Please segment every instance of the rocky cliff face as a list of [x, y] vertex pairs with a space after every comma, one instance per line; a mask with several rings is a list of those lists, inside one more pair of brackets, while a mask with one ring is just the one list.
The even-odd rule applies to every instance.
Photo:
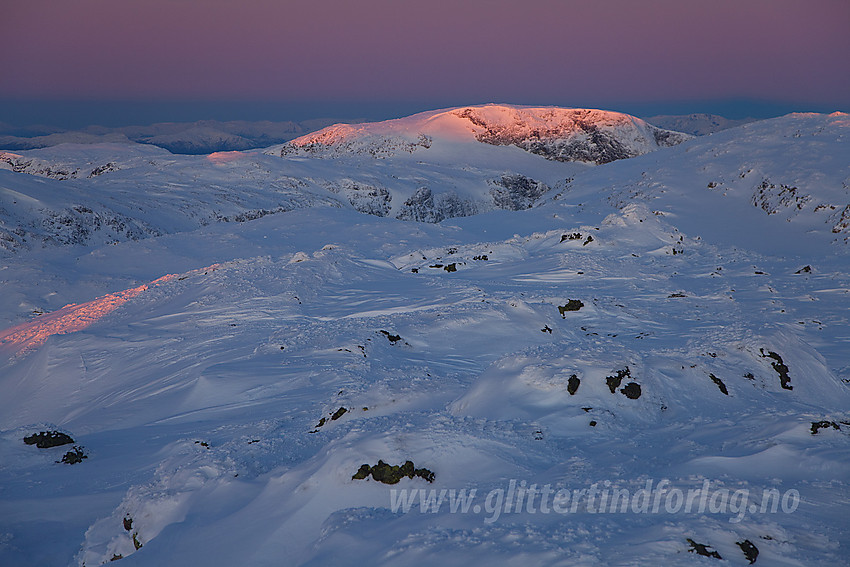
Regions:
[[592, 109], [573, 109], [549, 107], [537, 108], [502, 105], [483, 105], [422, 113], [406, 118], [375, 123], [354, 125], [338, 124], [296, 139], [280, 147], [277, 153], [283, 157], [296, 155], [317, 157], [364, 156], [383, 158], [423, 151], [449, 143], [464, 142], [516, 147], [551, 160], [601, 164], [645, 154], [661, 147], [672, 146], [691, 138], [688, 134], [657, 128], [638, 118], [626, 114]]
[[553, 108], [547, 109], [533, 109], [502, 107], [497, 109], [468, 107], [453, 112], [457, 117], [467, 120], [476, 127], [475, 139], [480, 142], [496, 145], [513, 145], [535, 154], [557, 161], [575, 161], [601, 164], [642, 155], [660, 147], [669, 147], [690, 139], [689, 135], [658, 128], [630, 115], [598, 110]]

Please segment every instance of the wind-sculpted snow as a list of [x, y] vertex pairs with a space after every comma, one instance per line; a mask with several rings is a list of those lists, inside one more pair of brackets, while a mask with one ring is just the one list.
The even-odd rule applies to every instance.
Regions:
[[50, 336], [71, 333], [83, 330], [147, 290], [180, 277], [184, 278], [194, 273], [215, 271], [217, 264], [184, 275], [176, 274], [165, 275], [147, 284], [109, 294], [82, 304], [69, 304], [56, 311], [41, 315], [34, 320], [0, 332], [0, 349], [17, 353], [25, 353], [41, 346]]
[[[0, 308], [6, 341], [0, 355], [0, 564], [210, 566], [457, 564], [631, 566], [685, 564], [846, 565], [846, 503], [850, 498], [850, 272], [843, 232], [833, 232], [847, 209], [846, 115], [794, 115], [719, 133], [636, 158], [595, 167], [551, 161], [511, 146], [463, 143], [468, 153], [447, 152], [425, 162], [422, 151], [381, 159], [350, 157], [332, 160], [227, 153], [200, 158], [147, 157], [157, 168], [112, 155], [119, 169], [95, 178], [62, 181], [3, 171], [3, 208], [61, 201], [53, 192], [103, 198], [107, 185], [129, 200], [130, 178], [149, 178], [148, 208], [165, 203], [145, 220], [170, 229], [162, 237], [70, 248], [33, 247], [3, 258]], [[196, 226], [177, 224], [166, 189], [201, 203], [180, 213], [208, 214], [215, 171], [232, 202], [217, 213], [231, 220], [258, 208], [252, 184], [320, 195], [338, 206], [308, 207]], [[68, 446], [39, 448], [23, 441], [43, 432], [72, 438], [78, 459], [63, 459]]]

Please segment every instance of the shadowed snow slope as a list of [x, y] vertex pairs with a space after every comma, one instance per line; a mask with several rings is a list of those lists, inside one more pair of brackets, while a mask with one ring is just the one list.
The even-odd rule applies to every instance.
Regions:
[[[116, 560], [136, 566], [517, 565], [751, 565], [791, 566], [846, 566], [850, 488], [850, 274], [845, 215], [850, 206], [846, 115], [795, 115], [747, 125], [633, 158], [593, 167], [548, 160], [513, 146], [450, 141], [459, 150], [424, 159], [439, 145], [433, 129], [432, 147], [381, 159], [357, 155], [329, 159], [244, 153], [182, 158], [152, 149], [102, 147], [92, 155], [73, 145], [19, 155], [79, 174], [63, 181], [15, 171], [0, 171], [2, 230], [27, 242], [4, 255], [0, 273], [0, 422], [0, 565], [100, 565]], [[445, 189], [493, 178], [535, 193], [539, 188], [519, 175], [554, 188], [526, 206], [428, 223], [400, 221], [397, 199], [416, 177], [431, 180], [419, 214], [430, 214]], [[34, 234], [56, 233], [40, 211], [66, 208], [94, 217], [110, 210], [162, 234], [156, 237], [73, 240], [58, 246], [33, 245]], [[391, 196], [386, 215], [362, 214], [350, 200], [367, 179], [378, 180]], [[284, 197], [303, 205], [234, 222], [200, 222], [279, 204]], [[74, 444], [40, 449], [23, 438], [55, 430], [73, 438]], [[397, 484], [383, 484], [381, 473], [409, 462]], [[104, 160], [115, 169], [87, 179]], [[442, 114], [448, 125], [474, 123]]]

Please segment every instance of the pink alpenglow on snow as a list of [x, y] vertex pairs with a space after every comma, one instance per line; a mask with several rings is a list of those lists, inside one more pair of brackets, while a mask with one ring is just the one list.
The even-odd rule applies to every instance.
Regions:
[[[80, 304], [69, 304], [56, 311], [43, 315], [32, 321], [18, 325], [0, 332], [0, 348], [11, 350], [18, 354], [29, 352], [43, 345], [50, 336], [72, 333], [86, 329], [127, 302], [149, 289], [173, 280], [180, 274], [167, 274], [147, 284], [108, 294], [88, 302]], [[194, 273], [214, 270], [219, 266], [215, 264], [206, 268], [188, 273]]]

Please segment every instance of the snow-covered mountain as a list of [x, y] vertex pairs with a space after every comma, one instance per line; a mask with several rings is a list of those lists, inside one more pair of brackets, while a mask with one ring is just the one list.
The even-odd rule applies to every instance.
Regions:
[[[530, 207], [545, 193], [588, 166], [584, 163], [561, 163], [573, 158], [582, 162], [600, 162], [641, 154], [685, 137], [656, 129], [635, 118], [604, 111], [518, 108], [490, 105], [413, 116], [407, 119], [355, 126], [337, 125], [306, 138], [259, 153], [215, 153], [205, 157], [176, 156], [152, 147], [133, 144], [64, 145], [21, 152], [0, 152], [0, 168], [66, 182], [61, 187], [10, 177], [4, 186], [0, 176], [0, 199], [8, 205], [0, 211], [0, 247], [9, 250], [41, 244], [114, 242], [193, 229], [215, 221], [241, 220], [318, 204], [353, 207], [360, 212], [428, 223], [498, 209], [517, 210]], [[217, 130], [199, 127], [196, 132], [202, 146], [213, 144], [220, 134]], [[158, 136], [158, 144], [180, 143], [182, 133]], [[153, 190], [161, 197], [152, 211], [143, 204]], [[304, 155], [319, 158], [334, 154], [338, 158], [333, 168], [319, 159], [304, 160]], [[28, 199], [18, 199], [17, 182], [29, 184]], [[434, 148], [411, 155], [410, 148], [429, 146]], [[329, 144], [318, 150], [320, 138]], [[285, 160], [271, 158], [282, 153]], [[555, 160], [550, 164], [539, 155]]]
[[264, 147], [284, 142], [333, 123], [331, 119], [314, 119], [300, 122], [244, 121], [222, 121], [207, 120], [189, 123], [157, 123], [146, 126], [134, 126], [114, 127], [92, 126], [76, 131], [68, 131], [45, 127], [18, 128], [0, 123], [0, 150], [16, 151], [43, 148], [64, 143], [88, 144], [134, 142], [159, 146], [174, 153], [193, 154], [206, 154], [218, 151], [233, 151]]
[[756, 121], [754, 118], [736, 119], [728, 119], [722, 116], [704, 113], [695, 113], [686, 115], [658, 115], [644, 118], [647, 122], [662, 128], [699, 136], [710, 134]]
[[668, 147], [689, 139], [688, 135], [658, 128], [632, 116], [611, 111], [489, 104], [421, 113], [405, 118], [376, 123], [354, 125], [338, 124], [298, 138], [273, 150], [281, 155], [306, 155], [322, 157], [361, 155], [383, 158], [430, 149], [433, 144], [449, 146], [474, 140], [482, 143], [499, 146], [515, 146], [552, 160], [601, 164], [645, 154], [661, 147]]
[[[845, 216], [850, 209], [849, 116], [794, 114], [751, 124], [602, 165], [556, 161], [509, 144], [480, 143], [481, 127], [458, 115], [443, 116], [431, 131], [386, 124], [311, 151], [227, 152], [192, 158], [136, 145], [64, 146], [6, 156], [0, 176], [0, 228], [14, 240], [0, 268], [0, 565], [253, 565], [689, 565], [844, 565], [850, 540], [846, 518], [850, 489], [850, 250]], [[140, 238], [106, 227], [108, 213], [139, 224]], [[45, 222], [47, 212], [81, 208], [68, 224]], [[88, 237], [58, 239], [69, 226], [94, 226]], [[451, 195], [460, 214], [441, 218], [438, 203]], [[395, 142], [418, 140], [421, 133], [431, 140], [408, 151]]]

